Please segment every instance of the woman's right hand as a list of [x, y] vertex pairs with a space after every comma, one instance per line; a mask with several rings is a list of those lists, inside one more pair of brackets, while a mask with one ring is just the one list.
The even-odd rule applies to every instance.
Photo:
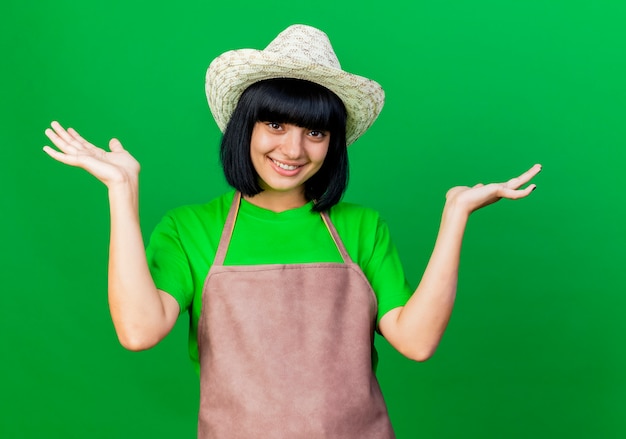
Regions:
[[118, 184], [137, 184], [140, 166], [137, 160], [125, 150], [119, 140], [112, 138], [109, 143], [110, 153], [95, 146], [84, 139], [73, 128], [65, 129], [56, 121], [51, 123], [51, 127], [45, 130], [46, 135], [59, 150], [54, 149], [49, 146], [44, 146], [43, 150], [54, 159], [68, 165], [83, 168], [105, 184], [109, 188]]
[[138, 213], [138, 176], [140, 168], [139, 163], [125, 150], [117, 139], [111, 139], [108, 152], [91, 144], [84, 139], [73, 129], [65, 129], [57, 122], [52, 122], [51, 127], [44, 132], [58, 150], [46, 145], [43, 150], [57, 161], [84, 169], [104, 183], [109, 188], [109, 201], [111, 213], [111, 228], [109, 254], [108, 298], [111, 315], [119, 340], [127, 349], [142, 350], [153, 346], [169, 333], [177, 319], [180, 309], [177, 301], [170, 295], [157, 289], [148, 267]]

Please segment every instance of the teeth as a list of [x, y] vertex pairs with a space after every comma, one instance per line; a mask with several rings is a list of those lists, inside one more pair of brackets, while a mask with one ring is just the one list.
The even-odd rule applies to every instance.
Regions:
[[272, 159], [272, 160], [276, 165], [282, 169], [287, 170], [294, 170], [298, 168], [298, 166], [294, 166], [285, 164]]

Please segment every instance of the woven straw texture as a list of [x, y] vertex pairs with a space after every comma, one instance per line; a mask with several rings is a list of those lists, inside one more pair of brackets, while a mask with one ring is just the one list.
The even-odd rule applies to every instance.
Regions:
[[384, 102], [384, 92], [379, 84], [375, 81], [343, 71], [326, 34], [315, 28], [303, 25], [292, 25], [279, 34], [264, 50], [244, 49], [229, 51], [214, 59], [207, 70], [206, 81], [206, 92], [209, 106], [220, 130], [224, 131], [242, 93], [250, 85], [261, 80], [275, 78], [293, 78], [306, 80], [317, 83], [333, 91], [343, 102], [347, 110], [347, 120], [346, 137], [348, 146], [360, 137], [374, 122], [382, 109]]

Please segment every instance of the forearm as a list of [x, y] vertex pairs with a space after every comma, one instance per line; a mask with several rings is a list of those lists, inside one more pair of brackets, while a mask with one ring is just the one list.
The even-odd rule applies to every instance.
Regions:
[[167, 313], [161, 295], [157, 289], [150, 274], [146, 260], [144, 244], [141, 232], [138, 211], [138, 184], [134, 182], [121, 184], [109, 187], [109, 197], [111, 212], [111, 230], [109, 260], [109, 306], [114, 325], [121, 343], [129, 349], [139, 350], [151, 347], [164, 337], [170, 329], [166, 323], [172, 318]]
[[393, 344], [401, 352], [407, 356], [420, 361], [429, 358], [434, 352], [447, 326], [453, 307], [456, 295], [461, 247], [468, 216], [466, 212], [452, 204], [446, 204], [443, 214], [439, 231], [432, 254], [422, 278], [415, 292], [405, 306], [396, 313], [394, 322], [395, 327]]
[[109, 141], [110, 153], [84, 140], [74, 129], [65, 130], [58, 122], [52, 122], [51, 128], [46, 130], [46, 135], [59, 148], [59, 152], [46, 145], [43, 150], [57, 161], [84, 169], [106, 185], [108, 189], [111, 214], [111, 228], [109, 262], [109, 306], [114, 325], [121, 343], [130, 350], [146, 349], [157, 343], [167, 334], [174, 324], [178, 315], [179, 307], [175, 299], [156, 288], [148, 268], [140, 226], [138, 210], [138, 178], [140, 166], [136, 159], [126, 151], [120, 142], [114, 138]]
[[406, 305], [390, 311], [380, 319], [379, 328], [392, 345], [406, 356], [418, 360], [425, 360], [431, 356], [439, 343], [450, 317], [455, 300], [462, 240], [469, 215], [479, 209], [494, 203], [503, 198], [518, 199], [527, 197], [536, 187], [533, 183], [523, 189], [519, 189], [541, 171], [541, 165], [537, 164], [519, 176], [502, 183], [478, 184], [472, 187], [464, 186], [455, 186], [448, 191], [440, 228], [433, 252], [422, 279], [417, 289]]

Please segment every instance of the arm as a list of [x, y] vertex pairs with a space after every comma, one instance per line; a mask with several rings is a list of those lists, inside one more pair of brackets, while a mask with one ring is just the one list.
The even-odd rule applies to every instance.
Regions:
[[445, 330], [451, 314], [456, 294], [461, 245], [468, 218], [472, 212], [495, 202], [502, 198], [517, 199], [526, 197], [536, 188], [533, 184], [522, 190], [518, 189], [532, 179], [541, 169], [541, 165], [535, 165], [525, 173], [504, 183], [451, 188], [447, 194], [439, 231], [433, 251], [423, 276], [415, 292], [405, 306], [393, 309], [383, 316], [379, 323], [379, 328], [383, 336], [402, 354], [417, 361], [423, 361], [432, 356]]
[[111, 230], [109, 259], [108, 296], [111, 315], [119, 340], [124, 347], [131, 350], [142, 350], [153, 346], [166, 336], [175, 323], [179, 312], [179, 305], [173, 297], [166, 293], [157, 289], [150, 274], [146, 260], [143, 240], [140, 228], [138, 209], [138, 176], [140, 168], [139, 163], [125, 150], [117, 139], [110, 140], [110, 153], [96, 147], [85, 140], [73, 129], [66, 130], [56, 122], [52, 122], [52, 129], [47, 129], [45, 133], [60, 151], [45, 145], [44, 151], [57, 161], [70, 165], [83, 168], [104, 183], [108, 189], [111, 217]]

